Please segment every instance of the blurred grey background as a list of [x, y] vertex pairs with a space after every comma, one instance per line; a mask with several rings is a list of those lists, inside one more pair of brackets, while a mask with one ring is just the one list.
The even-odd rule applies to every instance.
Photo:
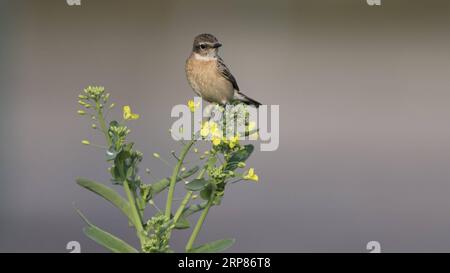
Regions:
[[[17, 0], [0, 0], [0, 11], [0, 252], [66, 252], [66, 242], [74, 240], [79, 241], [83, 252], [105, 251], [82, 234], [83, 221], [74, 213], [73, 202], [93, 222], [128, 241], [136, 243], [135, 235], [120, 212], [93, 194], [77, 186], [74, 181], [77, 175], [108, 182], [107, 164], [103, 162], [103, 151], [80, 145], [82, 138], [99, 143], [102, 138], [94, 137], [87, 120], [77, 117], [76, 95], [88, 84], [104, 85], [119, 105], [129, 104], [143, 117], [132, 124], [132, 137], [146, 157], [141, 167], [150, 168], [155, 176], [164, 177], [171, 172], [165, 165], [150, 156], [154, 151], [169, 158], [168, 151], [181, 147], [169, 138], [167, 131], [173, 121], [170, 117], [171, 107], [194, 97], [184, 76], [184, 62], [190, 52], [193, 36], [206, 31], [215, 34], [224, 44], [221, 54], [246, 94], [264, 103], [280, 105], [280, 148], [274, 152], [256, 152], [249, 162], [260, 176], [260, 183], [238, 183], [228, 189], [222, 206], [213, 208], [200, 235], [198, 243], [235, 236], [237, 242], [230, 252], [366, 252], [367, 241], [379, 241], [384, 252], [450, 251], [450, 1], [382, 0], [382, 7], [369, 7], [364, 0], [220, 1], [155, 1], [83, 0], [80, 7], [69, 7], [64, 0], [33, 1]], [[174, 248], [180, 251], [187, 240], [186, 231], [175, 234]], [[143, 174], [147, 183], [152, 178]], [[156, 201], [163, 208], [163, 199]]]

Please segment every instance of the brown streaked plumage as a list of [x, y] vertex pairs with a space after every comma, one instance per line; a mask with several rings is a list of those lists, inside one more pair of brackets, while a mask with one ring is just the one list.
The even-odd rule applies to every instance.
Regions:
[[229, 103], [234, 99], [258, 107], [260, 103], [248, 97], [241, 93], [234, 77], [226, 66], [223, 61], [218, 55], [218, 48], [222, 45], [218, 42], [217, 38], [210, 34], [202, 34], [195, 37], [191, 56], [187, 59], [185, 68], [188, 81], [194, 92], [209, 102], [214, 102], [223, 105]]

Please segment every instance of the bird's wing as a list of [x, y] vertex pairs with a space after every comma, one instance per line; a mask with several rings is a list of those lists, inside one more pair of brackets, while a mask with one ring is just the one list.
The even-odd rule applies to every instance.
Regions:
[[234, 89], [238, 91], [239, 91], [239, 88], [235, 78], [234, 77], [231, 73], [227, 66], [225, 64], [222, 58], [218, 57], [217, 66], [218, 66], [218, 70], [221, 75], [232, 83]]

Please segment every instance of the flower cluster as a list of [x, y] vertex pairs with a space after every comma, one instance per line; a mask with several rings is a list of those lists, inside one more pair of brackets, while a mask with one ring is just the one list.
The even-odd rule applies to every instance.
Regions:
[[[247, 152], [246, 147], [243, 147], [240, 143], [240, 139], [250, 135], [249, 139], [254, 140], [258, 138], [258, 134], [255, 121], [248, 121], [248, 116], [247, 105], [239, 104], [231, 107], [225, 107], [218, 105], [213, 105], [212, 111], [223, 113], [217, 121], [209, 120], [203, 122], [200, 131], [200, 135], [203, 139], [211, 141], [212, 147], [213, 148], [205, 153], [215, 155], [222, 154], [226, 162], [234, 155]], [[259, 177], [255, 173], [254, 168], [250, 168], [246, 174], [237, 174], [225, 165], [218, 167], [213, 167], [209, 168], [209, 174], [216, 180], [221, 180], [225, 181], [226, 179], [239, 177], [245, 180], [258, 181]], [[245, 162], [237, 162], [237, 167], [245, 167]], [[244, 132], [236, 132], [236, 128], [244, 128]], [[193, 101], [189, 101], [187, 106], [191, 107]]]
[[169, 242], [170, 232], [172, 227], [168, 226], [169, 219], [165, 216], [161, 214], [157, 214], [147, 221], [145, 228], [147, 233], [151, 235], [145, 240], [143, 247], [143, 251], [146, 253], [169, 253], [173, 252], [169, 246]]
[[[212, 206], [220, 205], [225, 193], [226, 186], [242, 180], [258, 181], [259, 177], [253, 168], [243, 171], [238, 170], [246, 167], [246, 161], [252, 153], [254, 148], [251, 144], [243, 145], [240, 141], [243, 136], [248, 136], [249, 131], [256, 129], [254, 124], [248, 121], [245, 105], [237, 105], [233, 108], [228, 109], [218, 105], [212, 106], [224, 114], [222, 119], [204, 121], [198, 133], [199, 137], [193, 137], [188, 143], [182, 142], [183, 147], [179, 155], [174, 150], [170, 153], [176, 161], [171, 176], [145, 184], [138, 173], [144, 154], [134, 148], [134, 143], [128, 140], [131, 131], [126, 122], [139, 119], [140, 115], [133, 112], [129, 105], [122, 106], [122, 121], [106, 121], [107, 111], [113, 108], [115, 104], [109, 102], [109, 94], [105, 92], [105, 88], [98, 86], [88, 86], [78, 97], [78, 103], [84, 108], [77, 111], [80, 116], [91, 116], [92, 126], [105, 136], [106, 146], [96, 145], [85, 139], [81, 144], [104, 148], [107, 162], [111, 164], [109, 170], [113, 184], [120, 185], [126, 195], [126, 201], [121, 195], [105, 185], [94, 181], [82, 178], [76, 179], [79, 185], [97, 194], [122, 211], [130, 224], [135, 230], [140, 243], [140, 251], [148, 253], [166, 253], [173, 252], [169, 245], [172, 232], [178, 229], [187, 229], [191, 227], [189, 216], [198, 212], [202, 212], [186, 244], [186, 251], [191, 252], [207, 251], [216, 252], [224, 250], [233, 244], [234, 240], [228, 239], [220, 240], [200, 246], [193, 246], [205, 218]], [[79, 212], [89, 227], [85, 232], [92, 239], [114, 252], [140, 252], [124, 241], [92, 224]], [[186, 194], [175, 211], [172, 206], [176, 184], [181, 181], [185, 181]], [[167, 189], [166, 205], [164, 211], [160, 210], [155, 203], [155, 196]], [[187, 168], [188, 164], [185, 160], [191, 150], [200, 159], [192, 161], [199, 165]], [[196, 142], [201, 139], [210, 141], [211, 146], [201, 154]], [[146, 219], [145, 209], [150, 205], [159, 211], [151, 217]], [[153, 153], [154, 158], [158, 159], [171, 168], [171, 163], [165, 159], [163, 154]], [[189, 100], [188, 105], [191, 112], [195, 112], [200, 104]], [[246, 127], [244, 134], [236, 132], [235, 124]], [[154, 178], [147, 167], [146, 172]], [[191, 178], [195, 174], [197, 178]]]

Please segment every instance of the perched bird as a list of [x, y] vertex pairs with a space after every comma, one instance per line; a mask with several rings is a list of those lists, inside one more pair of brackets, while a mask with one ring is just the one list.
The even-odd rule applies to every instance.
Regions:
[[240, 92], [238, 85], [234, 77], [229, 70], [222, 59], [218, 54], [218, 48], [222, 46], [216, 37], [210, 34], [201, 34], [195, 37], [191, 54], [187, 60], [185, 68], [188, 81], [193, 90], [206, 101], [225, 105], [237, 100], [249, 105], [253, 105], [259, 107], [261, 104]]

